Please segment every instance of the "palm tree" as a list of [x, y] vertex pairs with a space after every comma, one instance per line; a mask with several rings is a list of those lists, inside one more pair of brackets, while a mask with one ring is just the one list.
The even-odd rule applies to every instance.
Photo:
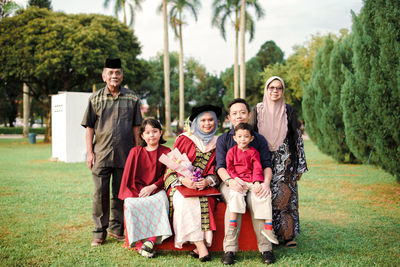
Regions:
[[254, 7], [257, 19], [259, 19], [263, 17], [265, 13], [264, 11], [257, 1], [258, 0], [241, 0], [241, 10], [240, 21], [241, 43], [241, 53], [240, 76], [240, 97], [244, 99], [246, 98], [246, 73], [245, 50], [245, 32], [248, 31], [250, 32], [250, 42], [253, 38], [254, 32], [254, 21], [251, 17], [246, 11], [246, 6], [250, 6]]
[[212, 20], [212, 26], [218, 27], [224, 40], [226, 41], [226, 31], [225, 26], [228, 20], [230, 21], [235, 31], [235, 43], [234, 66], [234, 98], [239, 98], [239, 86], [238, 63], [238, 48], [239, 26], [239, 0], [214, 0], [213, 5], [213, 11], [214, 9]]
[[179, 40], [180, 49], [179, 58], [179, 127], [183, 129], [184, 117], [184, 85], [183, 62], [183, 47], [182, 26], [185, 22], [183, 13], [186, 8], [191, 11], [196, 21], [197, 21], [197, 13], [200, 6], [200, 1], [196, 0], [171, 0], [167, 1], [171, 4], [170, 17], [170, 23], [174, 30], [176, 36]]
[[[239, 97], [239, 83], [238, 58], [239, 38], [240, 22], [241, 2], [244, 0], [214, 0], [213, 5], [213, 9], [212, 26], [218, 27], [224, 40], [226, 41], [226, 23], [230, 21], [235, 31], [235, 43], [234, 66], [234, 96], [235, 98]], [[245, 11], [245, 31], [249, 32], [250, 36], [250, 41], [252, 41], [254, 37], [254, 21], [245, 8], [244, 13]], [[246, 2], [246, 6], [253, 6], [255, 10], [257, 18], [261, 18], [264, 14], [264, 10], [260, 6], [256, 0], [249, 0]]]
[[[121, 11], [122, 8], [123, 14], [123, 23], [130, 26], [132, 26], [134, 21], [134, 17], [135, 13], [134, 10], [141, 10], [141, 2], [143, 2], [143, 0], [115, 0], [115, 4], [114, 8], [115, 16], [118, 17], [118, 13]], [[131, 23], [127, 24], [126, 11], [126, 6], [127, 4], [130, 11], [130, 22]], [[109, 6], [110, 0], [105, 0], [104, 3], [104, 7], [106, 8]]]
[[169, 71], [170, 73], [169, 53], [168, 44], [169, 46], [168, 39], [168, 23], [167, 4], [167, 0], [163, 0], [162, 3], [163, 20], [164, 28], [164, 60], [163, 58], [164, 64], [164, 77], [165, 109], [165, 136], [170, 137], [168, 136], [172, 136], [171, 125], [171, 121], [170, 98], [170, 80]]

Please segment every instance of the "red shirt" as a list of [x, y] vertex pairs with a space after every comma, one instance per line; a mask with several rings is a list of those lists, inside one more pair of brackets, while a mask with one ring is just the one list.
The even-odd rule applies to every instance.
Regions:
[[128, 197], [138, 197], [140, 190], [149, 185], [155, 184], [158, 188], [152, 193], [154, 194], [163, 189], [164, 184], [163, 181], [163, 176], [167, 167], [157, 160], [162, 154], [166, 154], [170, 152], [170, 148], [160, 145], [157, 150], [151, 151], [147, 151], [145, 147], [136, 147], [132, 148], [126, 161], [120, 189], [118, 197], [122, 200]]
[[262, 165], [261, 165], [259, 152], [254, 148], [249, 146], [248, 150], [244, 151], [238, 148], [237, 145], [228, 150], [227, 155], [226, 154], [227, 171], [232, 178], [238, 177], [244, 181], [247, 182], [253, 183], [257, 181], [262, 182], [264, 181]]

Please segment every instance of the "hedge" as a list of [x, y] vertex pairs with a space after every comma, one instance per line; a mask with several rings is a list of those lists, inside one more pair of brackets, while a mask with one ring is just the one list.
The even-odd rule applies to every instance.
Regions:
[[[0, 127], [0, 134], [23, 134], [23, 127]], [[41, 134], [45, 134], [45, 127], [41, 128], [29, 128], [29, 132], [32, 133]]]

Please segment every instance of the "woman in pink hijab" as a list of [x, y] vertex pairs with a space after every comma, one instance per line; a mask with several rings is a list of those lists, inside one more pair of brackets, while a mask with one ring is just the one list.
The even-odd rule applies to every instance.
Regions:
[[277, 237], [284, 241], [285, 245], [289, 247], [295, 247], [297, 243], [293, 240], [300, 232], [299, 222], [297, 181], [300, 180], [302, 173], [306, 172], [307, 168], [302, 137], [296, 113], [293, 107], [285, 103], [284, 98], [285, 85], [283, 79], [277, 76], [273, 76], [267, 80], [264, 91], [263, 102], [259, 103], [253, 109], [250, 121], [256, 131], [263, 135], [268, 142], [268, 146], [271, 153], [273, 176], [271, 183], [274, 231]]

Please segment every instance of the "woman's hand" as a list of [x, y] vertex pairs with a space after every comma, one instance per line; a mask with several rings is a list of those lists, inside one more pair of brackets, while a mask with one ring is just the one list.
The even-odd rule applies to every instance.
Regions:
[[195, 182], [190, 178], [183, 178], [181, 181], [182, 184], [188, 188], [192, 189], [196, 189]]
[[152, 194], [153, 191], [157, 189], [157, 186], [153, 184], [154, 185], [145, 186], [147, 187], [142, 188], [139, 194], [139, 197], [146, 197]]
[[199, 181], [195, 182], [194, 184], [197, 189], [202, 190], [209, 186], [210, 183], [208, 179], [200, 178]]
[[256, 182], [254, 185], [254, 191], [257, 197], [261, 198], [265, 198], [266, 197], [270, 194], [271, 194], [270, 185], [268, 183], [264, 183], [266, 182], [259, 184], [261, 183]]

